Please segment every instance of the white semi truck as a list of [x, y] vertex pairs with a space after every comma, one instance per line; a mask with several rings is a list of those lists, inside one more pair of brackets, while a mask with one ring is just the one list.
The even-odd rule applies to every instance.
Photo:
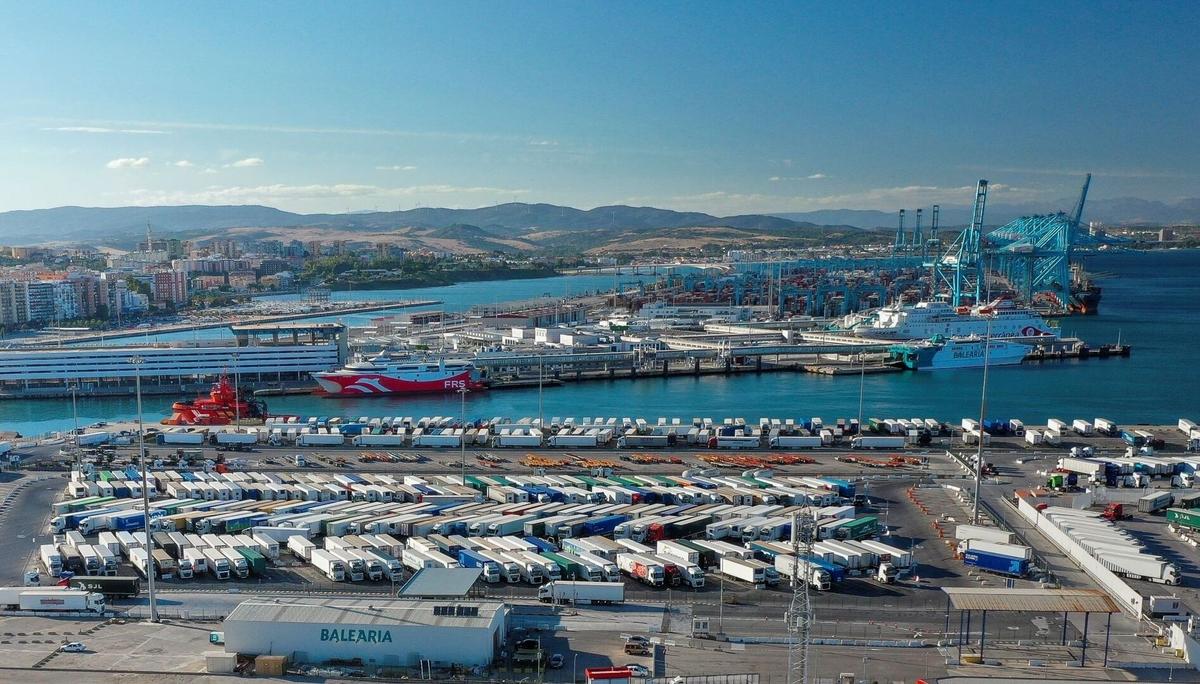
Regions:
[[547, 582], [538, 589], [538, 597], [541, 602], [566, 603], [573, 603], [578, 605], [601, 604], [616, 604], [624, 602], [624, 583], [618, 582], [560, 581]]

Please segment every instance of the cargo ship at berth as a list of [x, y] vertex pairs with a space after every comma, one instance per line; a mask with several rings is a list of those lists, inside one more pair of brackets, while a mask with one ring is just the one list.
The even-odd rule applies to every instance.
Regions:
[[972, 368], [987, 366], [1000, 366], [1020, 364], [1031, 350], [1029, 345], [998, 339], [988, 339], [972, 336], [970, 337], [949, 339], [937, 337], [922, 342], [892, 346], [889, 351], [893, 359], [901, 361], [907, 368], [920, 371], [929, 370]]
[[164, 425], [227, 425], [239, 420], [246, 421], [263, 421], [267, 416], [267, 405], [260, 400], [249, 400], [238, 397], [238, 393], [230, 382], [227, 375], [223, 373], [213, 386], [208, 396], [202, 396], [196, 399], [176, 402], [172, 405], [172, 416], [161, 421]]
[[450, 359], [446, 358], [428, 359], [406, 358], [398, 359], [384, 354], [373, 358], [352, 362], [337, 371], [313, 373], [312, 377], [320, 387], [320, 393], [332, 396], [356, 396], [443, 393], [455, 392], [463, 389], [476, 390], [486, 387], [476, 366], [468, 359]]
[[1019, 338], [1058, 336], [1058, 332], [1034, 309], [1018, 306], [1010, 300], [1003, 299], [972, 307], [953, 307], [944, 302], [934, 301], [920, 302], [912, 306], [898, 305], [886, 306], [851, 321], [845, 329], [860, 337], [887, 340], [906, 340], [927, 339], [937, 336], [948, 338], [970, 337]]

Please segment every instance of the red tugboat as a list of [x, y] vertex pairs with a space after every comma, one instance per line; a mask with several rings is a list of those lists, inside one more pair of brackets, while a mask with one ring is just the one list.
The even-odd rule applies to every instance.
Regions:
[[226, 373], [222, 373], [217, 383], [214, 384], [208, 396], [202, 396], [194, 400], [175, 402], [172, 407], [173, 415], [160, 422], [166, 425], [225, 425], [234, 423], [236, 419], [247, 420], [264, 420], [267, 415], [267, 408], [265, 403], [259, 400], [239, 399]]

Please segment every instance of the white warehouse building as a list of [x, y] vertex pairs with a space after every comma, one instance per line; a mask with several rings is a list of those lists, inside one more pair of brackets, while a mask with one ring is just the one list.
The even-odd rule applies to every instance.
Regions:
[[224, 621], [223, 627], [226, 652], [244, 655], [283, 655], [292, 662], [318, 664], [331, 660], [360, 658], [364, 664], [395, 667], [416, 666], [423, 660], [431, 661], [435, 667], [455, 664], [469, 666], [489, 666], [504, 643], [509, 607], [501, 602], [413, 600], [364, 600], [332, 599], [310, 599], [248, 600], [238, 605]]

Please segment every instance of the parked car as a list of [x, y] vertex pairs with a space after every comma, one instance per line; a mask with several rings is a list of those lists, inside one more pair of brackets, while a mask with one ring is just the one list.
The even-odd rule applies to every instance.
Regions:
[[548, 664], [549, 668], [554, 669], [559, 669], [563, 667], [565, 658], [562, 653], [554, 653], [549, 657]]
[[648, 669], [642, 665], [631, 663], [624, 666], [629, 669], [634, 677], [645, 678], [650, 676], [650, 673]]
[[80, 642], [69, 642], [58, 649], [62, 652], [75, 652], [73, 653], [85, 652], [87, 649], [84, 643]]

